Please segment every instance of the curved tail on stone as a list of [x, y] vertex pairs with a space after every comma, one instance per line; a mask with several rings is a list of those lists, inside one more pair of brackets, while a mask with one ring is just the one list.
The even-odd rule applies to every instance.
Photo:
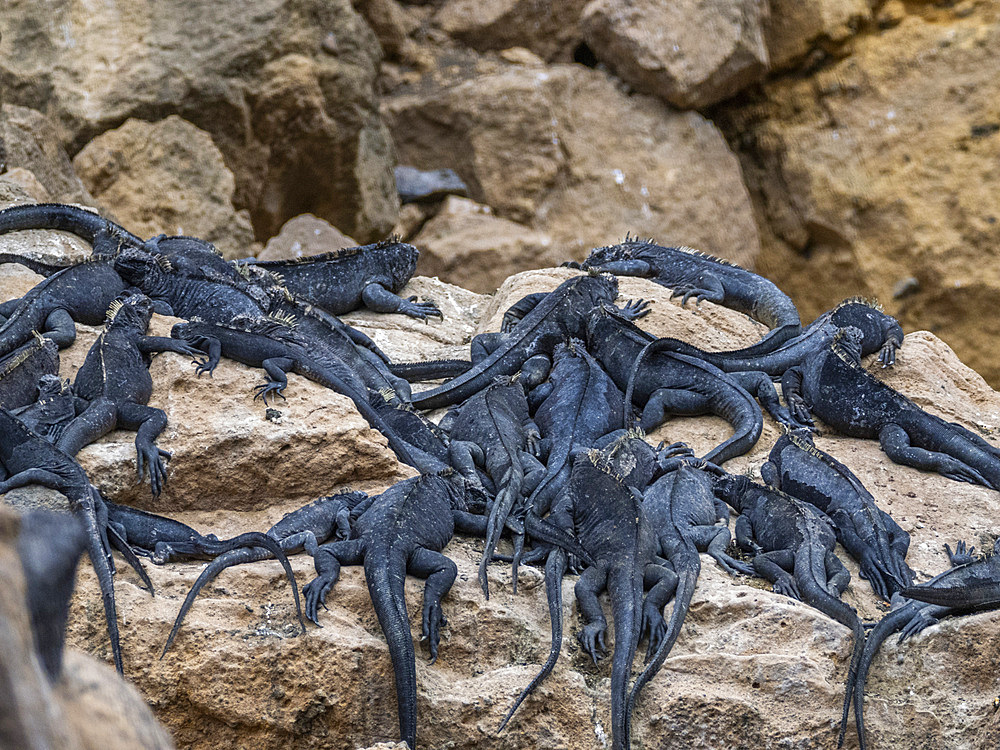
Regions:
[[615, 639], [611, 675], [611, 704], [612, 750], [625, 750], [630, 747], [630, 716], [627, 692], [640, 632], [643, 588], [641, 574], [636, 576], [631, 565], [621, 565], [610, 571], [607, 584], [609, 598], [611, 599]]
[[[501, 534], [505, 526], [516, 499], [520, 497], [523, 484], [524, 474], [520, 461], [515, 458], [503, 478], [488, 518], [486, 540], [478, 572], [479, 583], [487, 600], [489, 599], [489, 589], [487, 573], [488, 564], [492, 559]], [[516, 592], [516, 571], [512, 582]]]
[[112, 571], [93, 503], [92, 501], [81, 504], [76, 510], [83, 524], [87, 538], [87, 550], [95, 570], [100, 587], [115, 668], [119, 674], [123, 674], [123, 668]]
[[70, 232], [92, 245], [98, 254], [109, 254], [121, 243], [141, 248], [145, 244], [143, 240], [129, 232], [119, 225], [91, 211], [73, 205], [49, 203], [13, 206], [0, 211], [0, 234], [17, 231], [30, 230], [57, 230]]

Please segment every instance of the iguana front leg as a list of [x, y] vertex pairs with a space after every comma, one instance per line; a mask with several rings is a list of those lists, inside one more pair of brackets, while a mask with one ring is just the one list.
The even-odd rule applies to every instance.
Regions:
[[397, 295], [378, 283], [369, 283], [362, 291], [362, 300], [368, 309], [376, 312], [391, 313], [398, 313], [423, 320], [433, 316], [443, 320], [443, 315], [438, 307], [432, 302], [417, 302], [415, 296], [404, 299]]
[[781, 379], [782, 393], [789, 410], [795, 421], [803, 425], [813, 425], [810, 409], [803, 394], [803, 371], [797, 366], [786, 370]]
[[120, 428], [137, 431], [135, 442], [137, 453], [137, 473], [141, 478], [147, 467], [153, 498], [158, 496], [167, 478], [166, 466], [163, 459], [172, 456], [169, 452], [158, 448], [155, 444], [155, 440], [167, 425], [167, 416], [162, 410], [139, 404], [127, 403], [120, 406], [118, 420]]

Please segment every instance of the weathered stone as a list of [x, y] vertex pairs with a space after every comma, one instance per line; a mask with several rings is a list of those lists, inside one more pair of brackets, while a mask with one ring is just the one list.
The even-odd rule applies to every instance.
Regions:
[[[34, 259], [57, 265], [70, 265], [84, 260], [90, 256], [92, 251], [91, 246], [78, 237], [66, 232], [40, 230], [26, 231], [0, 234], [0, 253], [19, 254]], [[23, 267], [12, 264], [5, 264], [0, 267], [0, 279], [4, 280], [2, 292], [9, 295], [8, 299], [22, 294], [41, 279]], [[37, 202], [14, 177], [4, 173], [0, 178], [0, 208]], [[17, 295], [7, 288], [7, 277], [23, 277], [31, 283]]]
[[21, 188], [24, 192], [30, 198], [32, 202], [50, 202], [52, 199], [46, 188], [31, 171], [21, 167], [14, 167], [3, 173], [4, 180], [10, 184]]
[[446, 279], [460, 279], [466, 288], [483, 293], [492, 293], [507, 278], [510, 269], [557, 262], [561, 248], [554, 247], [551, 238], [544, 234], [509, 220], [493, 216], [490, 208], [462, 198], [449, 197], [438, 213], [423, 226], [412, 242], [421, 249], [418, 272], [426, 276], [436, 276]]
[[394, 0], [353, 0], [353, 6], [366, 20], [374, 32], [383, 51], [388, 58], [396, 59], [405, 56], [405, 51], [411, 43], [408, 37], [419, 25], [419, 21], [414, 18], [407, 10]]
[[339, 250], [357, 245], [356, 241], [344, 234], [324, 220], [310, 214], [303, 214], [292, 219], [285, 223], [278, 234], [270, 239], [257, 257], [264, 261], [291, 259]]
[[246, 257], [253, 235], [247, 211], [236, 211], [232, 203], [235, 189], [234, 178], [208, 133], [175, 115], [154, 123], [131, 119], [118, 128], [105, 132], [86, 145], [72, 161], [77, 172], [106, 211], [130, 231], [144, 238], [160, 234], [197, 236], [212, 243], [228, 258]]
[[587, 0], [563, 0], [557, 1], [517, 0], [446, 0], [434, 14], [433, 23], [454, 38], [478, 50], [500, 50], [510, 47], [527, 48], [547, 60], [557, 59], [567, 61], [571, 58], [573, 50], [581, 40], [579, 20]]
[[[546, 233], [562, 251], [559, 260], [584, 257], [591, 247], [617, 242], [628, 232], [655, 237], [666, 243], [688, 244], [741, 263], [752, 264], [759, 248], [756, 229], [737, 160], [711, 123], [696, 113], [676, 113], [649, 97], [624, 95], [606, 74], [579, 66], [560, 65], [547, 67], [516, 66], [444, 85], [428, 80], [428, 86], [392, 95], [384, 105], [402, 161], [426, 168], [448, 165], [460, 174], [475, 201], [489, 205], [499, 215]], [[464, 283], [459, 275], [448, 280]]]
[[35, 110], [6, 103], [0, 111], [0, 143], [3, 147], [5, 167], [8, 171], [18, 168], [29, 170], [44, 188], [49, 200], [74, 203], [93, 203], [93, 199], [75, 173], [59, 139], [56, 129], [43, 114]]
[[[765, 86], [762, 100], [747, 108], [734, 108], [719, 120], [743, 153], [743, 166], [759, 212], [764, 249], [757, 267], [791, 295], [807, 320], [849, 292], [877, 296], [909, 327], [928, 328], [949, 342], [962, 358], [994, 385], [1000, 382], [1000, 362], [991, 354], [1000, 329], [993, 312], [1000, 287], [1000, 266], [991, 261], [1000, 245], [1000, 193], [993, 188], [1000, 151], [1000, 119], [994, 106], [1000, 93], [1000, 58], [992, 52], [1000, 43], [1000, 9], [991, 3], [947, 7], [921, 6], [927, 13], [910, 15], [881, 34], [857, 37], [853, 54], [805, 79], [785, 77]], [[898, 282], [914, 278], [919, 288], [900, 299], [891, 299]], [[929, 117], [928, 102], [936, 103]]]
[[[51, 118], [71, 155], [99, 134], [132, 118], [154, 121], [175, 113], [211, 134], [236, 179], [236, 206], [249, 210], [258, 236], [268, 238], [290, 217], [311, 211], [366, 242], [391, 228], [398, 208], [391, 175], [393, 162], [386, 131], [378, 115], [374, 93], [379, 54], [376, 37], [347, 0], [268, 0], [249, 9], [241, 2], [170, 0], [152, 3], [140, 0], [85, 7], [75, 0], [61, 0], [43, 7], [30, 0], [11, 0], [0, 18], [0, 83], [7, 103], [37, 107]], [[331, 35], [336, 44], [323, 43]]]
[[614, 71], [638, 90], [657, 96], [678, 107], [687, 109], [705, 107], [727, 98], [763, 78], [768, 62], [763, 30], [769, 7], [763, 0], [654, 0], [650, 2], [635, 0], [593, 0], [584, 10], [582, 25], [586, 41], [600, 60], [607, 62]]
[[787, 67], [801, 60], [817, 45], [836, 47], [852, 36], [861, 25], [871, 17], [871, 9], [865, 0], [787, 0], [770, 0], [770, 13], [764, 23], [764, 32], [771, 69], [775, 70]]

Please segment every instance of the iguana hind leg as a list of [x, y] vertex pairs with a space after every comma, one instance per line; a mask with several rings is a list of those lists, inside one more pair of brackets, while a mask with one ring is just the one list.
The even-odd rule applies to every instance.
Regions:
[[409, 573], [419, 578], [425, 578], [421, 641], [427, 641], [430, 654], [430, 665], [436, 661], [441, 627], [447, 624], [441, 608], [441, 600], [449, 591], [457, 576], [457, 567], [453, 561], [439, 552], [418, 547], [411, 555], [406, 569]]
[[879, 431], [879, 441], [883, 450], [890, 459], [897, 463], [926, 471], [939, 473], [949, 479], [976, 484], [996, 489], [993, 485], [974, 468], [951, 456], [944, 453], [913, 446], [908, 431], [898, 424], [888, 424]]
[[363, 562], [364, 550], [361, 540], [350, 540], [330, 543], [320, 546], [313, 557], [317, 577], [303, 588], [306, 604], [306, 617], [318, 626], [318, 608], [325, 605], [325, 598], [339, 578], [341, 565], [358, 565]]

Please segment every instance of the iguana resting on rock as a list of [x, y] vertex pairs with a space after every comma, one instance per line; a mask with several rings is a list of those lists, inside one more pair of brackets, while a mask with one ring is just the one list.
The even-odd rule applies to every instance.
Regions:
[[255, 398], [261, 398], [266, 405], [268, 395], [275, 392], [280, 398], [287, 385], [287, 372], [293, 372], [350, 398], [360, 413], [372, 427], [387, 437], [390, 447], [399, 459], [412, 466], [416, 465], [404, 439], [371, 407], [369, 390], [341, 361], [327, 356], [324, 350], [313, 346], [285, 322], [265, 318], [237, 316], [225, 325], [194, 320], [174, 325], [170, 333], [173, 338], [198, 348], [209, 356], [196, 369], [197, 374], [212, 373], [223, 356], [249, 366], [263, 368], [269, 377], [267, 382], [255, 388]]
[[68, 424], [87, 408], [88, 402], [76, 396], [68, 380], [63, 380], [57, 375], [44, 375], [39, 379], [37, 387], [38, 397], [35, 402], [13, 411], [30, 429], [52, 443], [57, 443], [62, 436]]
[[[607, 623], [597, 596], [606, 588], [610, 597], [615, 637], [611, 679], [612, 749], [629, 748], [629, 718], [627, 689], [642, 627], [644, 581], [652, 585], [647, 601], [662, 612], [677, 577], [657, 559], [655, 538], [643, 508], [641, 492], [652, 477], [657, 465], [653, 449], [641, 439], [625, 434], [603, 450], [595, 449], [576, 455], [568, 484], [558, 499], [549, 520], [575, 535], [596, 563], [585, 569], [574, 589], [584, 624], [577, 637], [583, 649], [597, 664], [598, 652], [604, 652]], [[562, 551], [554, 551], [546, 568], [546, 586], [553, 626], [553, 639], [549, 657], [539, 674], [519, 697], [505, 719], [504, 725], [523, 700], [554, 667], [561, 644], [560, 580], [565, 570]]]
[[290, 260], [262, 261], [251, 259], [244, 261], [278, 274], [292, 294], [335, 315], [341, 315], [363, 307], [376, 312], [397, 313], [420, 319], [443, 315], [433, 302], [416, 302], [414, 297], [403, 299], [397, 295], [415, 273], [419, 250], [410, 245], [391, 238], [373, 244]]
[[58, 377], [59, 365], [58, 347], [51, 339], [36, 334], [36, 336], [0, 360], [0, 406], [12, 410], [32, 404], [38, 399], [40, 379], [44, 376]]
[[25, 513], [20, 520], [17, 548], [24, 574], [27, 602], [35, 650], [50, 682], [55, 683], [60, 676], [66, 626], [79, 558], [87, 546], [87, 538], [77, 518], [64, 513], [37, 510]]
[[272, 545], [278, 544], [283, 555], [296, 554], [304, 551], [311, 556], [315, 556], [318, 546], [330, 539], [337, 541], [349, 539], [351, 534], [350, 514], [352, 509], [369, 497], [365, 492], [349, 491], [321, 498], [287, 514], [265, 533], [272, 544], [254, 546], [250, 545], [222, 553], [206, 566], [190, 589], [176, 617], [170, 634], [164, 646], [161, 656], [166, 654], [176, 637], [184, 618], [202, 589], [226, 569], [233, 566], [276, 558]]
[[[980, 559], [974, 558], [974, 548], [967, 549], [964, 542], [958, 542], [954, 553], [949, 546], [944, 545], [952, 567], [921, 585], [909, 587], [900, 594], [893, 595], [893, 607], [869, 634], [854, 680], [849, 680], [847, 686], [847, 699], [853, 701], [860, 750], [865, 750], [867, 746], [864, 724], [864, 690], [871, 665], [883, 642], [893, 633], [901, 631], [900, 642], [935, 624], [945, 616], [992, 609], [1000, 606], [1000, 593], [996, 584], [1000, 579], [1000, 540], [998, 540], [991, 555]], [[846, 728], [846, 723], [841, 728], [838, 748], [843, 744]], [[908, 596], [917, 597], [936, 602], [931, 604]]]
[[809, 430], [794, 430], [783, 435], [772, 448], [769, 459], [761, 468], [761, 475], [765, 482], [815, 506], [827, 514], [833, 522], [838, 540], [859, 563], [861, 577], [869, 580], [875, 593], [886, 601], [892, 593], [912, 584], [913, 574], [905, 561], [910, 541], [909, 535], [886, 513], [878, 507], [873, 496], [847, 467], [828, 454], [816, 448]]
[[878, 439], [883, 450], [894, 462], [927, 471], [935, 471], [950, 479], [980, 484], [993, 489], [1000, 489], [1000, 450], [962, 426], [929, 414], [899, 392], [870, 375], [862, 366], [860, 360], [863, 335], [856, 327], [841, 328], [831, 344], [799, 366], [788, 370], [782, 378], [782, 390], [791, 411], [800, 421], [809, 417], [809, 410], [840, 433], [854, 437]]
[[156, 447], [155, 440], [167, 424], [166, 414], [161, 410], [147, 405], [153, 389], [153, 382], [148, 370], [151, 354], [158, 352], [172, 352], [193, 357], [201, 353], [188, 343], [170, 338], [145, 335], [153, 313], [152, 301], [143, 294], [135, 294], [118, 300], [108, 308], [106, 325], [91, 348], [74, 381], [73, 390], [76, 396], [90, 402], [82, 413], [67, 425], [58, 443], [59, 448], [73, 457], [84, 447], [116, 428], [136, 429], [137, 470], [140, 477], [148, 470], [153, 497], [158, 496], [166, 479], [166, 469], [162, 458], [171, 454]]
[[567, 280], [552, 292], [543, 296], [534, 306], [512, 329], [497, 338], [490, 354], [473, 365], [468, 371], [433, 389], [416, 394], [413, 399], [414, 406], [423, 409], [433, 409], [461, 402], [486, 386], [496, 377], [514, 375], [530, 357], [542, 354], [550, 355], [556, 345], [573, 337], [582, 338], [586, 319], [591, 310], [602, 302], [612, 303], [617, 295], [617, 282], [612, 275], [584, 275]]
[[454, 513], [465, 508], [467, 482], [458, 473], [448, 472], [448, 476], [425, 475], [401, 481], [358, 507], [362, 512], [353, 525], [352, 539], [322, 544], [313, 555], [318, 576], [304, 588], [307, 616], [318, 625], [318, 609], [338, 579], [341, 565], [363, 565], [368, 588], [379, 622], [387, 641], [395, 678], [401, 739], [414, 749], [416, 745], [416, 680], [414, 648], [405, 606], [404, 585], [406, 572], [427, 579], [424, 594], [422, 637], [428, 641], [432, 664], [436, 659], [441, 625], [445, 624], [440, 601], [448, 592], [457, 575], [456, 565], [441, 552], [453, 536], [455, 526]]
[[[735, 526], [737, 545], [754, 556], [752, 564], [757, 573], [773, 583], [774, 591], [801, 600], [852, 630], [854, 641], [847, 681], [851, 684], [862, 655], [865, 639], [862, 623], [855, 610], [839, 599], [849, 582], [851, 576], [834, 551], [836, 537], [831, 520], [815, 507], [778, 490], [754, 483], [748, 477], [728, 474], [719, 470], [713, 481], [715, 494], [740, 513]], [[846, 696], [841, 720], [846, 722], [850, 704]]]
[[767, 279], [729, 262], [686, 247], [664, 247], [648, 241], [627, 237], [621, 244], [594, 249], [583, 264], [567, 263], [571, 267], [579, 267], [622, 275], [648, 278], [663, 286], [673, 289], [672, 297], [682, 296], [682, 305], [693, 297], [699, 302], [704, 299], [744, 313], [772, 329], [760, 342], [741, 351], [746, 355], [759, 355], [771, 350], [800, 333], [801, 326], [798, 312], [792, 300]]

